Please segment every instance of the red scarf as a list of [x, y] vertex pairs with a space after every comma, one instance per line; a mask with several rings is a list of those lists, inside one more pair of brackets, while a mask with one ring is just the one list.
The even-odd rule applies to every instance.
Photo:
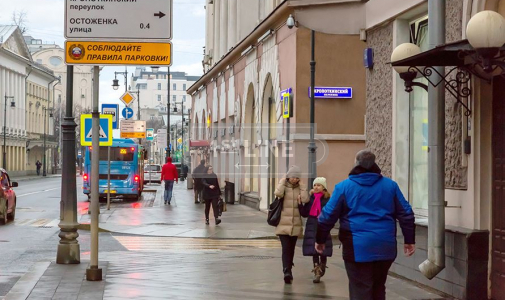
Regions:
[[314, 193], [314, 201], [310, 211], [310, 213], [309, 215], [314, 217], [318, 217], [321, 212], [321, 199], [323, 195], [323, 193], [321, 192], [319, 193]]

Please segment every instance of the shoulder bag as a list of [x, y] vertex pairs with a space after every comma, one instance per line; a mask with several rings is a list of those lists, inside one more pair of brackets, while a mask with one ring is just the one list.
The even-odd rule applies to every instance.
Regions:
[[270, 204], [268, 211], [267, 223], [272, 226], [276, 227], [279, 223], [281, 218], [281, 214], [283, 207], [283, 202], [284, 198], [282, 198], [276, 197], [274, 201]]

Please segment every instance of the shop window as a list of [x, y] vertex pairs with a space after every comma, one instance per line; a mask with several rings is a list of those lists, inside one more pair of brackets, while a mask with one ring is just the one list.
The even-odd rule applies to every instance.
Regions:
[[[409, 165], [409, 201], [418, 214], [428, 209], [428, 93], [423, 89], [419, 88], [415, 88], [410, 94], [410, 111], [409, 128], [410, 142], [409, 146], [410, 150]], [[411, 42], [416, 44], [424, 51], [428, 50], [429, 46], [428, 41], [428, 20], [426, 17], [412, 22], [410, 28], [411, 38]], [[416, 81], [428, 84], [427, 80], [420, 76]]]

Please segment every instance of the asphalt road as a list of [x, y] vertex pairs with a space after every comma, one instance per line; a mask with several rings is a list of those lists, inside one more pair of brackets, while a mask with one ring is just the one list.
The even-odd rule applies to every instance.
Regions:
[[[0, 298], [4, 297], [21, 276], [29, 270], [33, 263], [40, 261], [55, 261], [59, 238], [58, 236], [62, 177], [42, 178], [33, 180], [19, 181], [19, 187], [15, 189], [17, 197], [16, 219], [5, 225], [0, 225]], [[81, 213], [86, 213], [88, 205], [87, 197], [82, 194], [81, 178], [77, 178], [77, 186], [78, 208]], [[100, 235], [102, 249], [119, 250], [124, 249], [107, 234]], [[79, 231], [79, 242], [81, 246], [81, 251], [89, 251], [89, 232]]]

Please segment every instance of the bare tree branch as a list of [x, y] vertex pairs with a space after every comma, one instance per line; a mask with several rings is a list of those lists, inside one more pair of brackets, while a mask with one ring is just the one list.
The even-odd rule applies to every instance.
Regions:
[[14, 25], [18, 26], [22, 33], [23, 34], [27, 32], [28, 28], [26, 27], [27, 19], [27, 15], [26, 11], [22, 10], [24, 11], [13, 11], [12, 16], [12, 21]]

